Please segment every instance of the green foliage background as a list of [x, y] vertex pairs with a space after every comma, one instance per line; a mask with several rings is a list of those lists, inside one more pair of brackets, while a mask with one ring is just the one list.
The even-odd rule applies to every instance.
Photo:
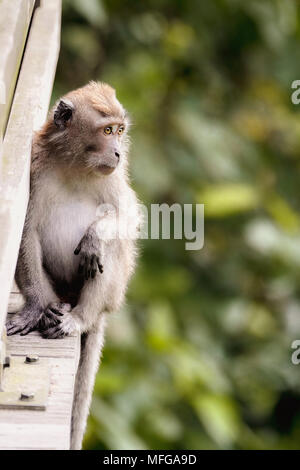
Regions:
[[186, 251], [181, 240], [144, 240], [138, 269], [129, 289], [127, 306], [111, 317], [102, 364], [97, 377], [91, 415], [85, 440], [85, 449], [228, 449], [300, 448], [300, 368], [291, 363], [291, 342], [300, 337], [300, 178], [300, 108], [291, 103], [291, 83], [300, 77], [300, 9], [297, 0], [104, 0], [64, 0], [63, 6], [62, 46], [53, 98], [92, 79], [107, 81], [117, 89], [118, 97], [133, 116], [131, 164], [132, 183], [144, 203], [205, 203], [205, 245], [201, 251]]

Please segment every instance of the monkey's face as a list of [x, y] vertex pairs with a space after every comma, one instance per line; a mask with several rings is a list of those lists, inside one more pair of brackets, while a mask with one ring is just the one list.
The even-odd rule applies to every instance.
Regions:
[[54, 112], [54, 122], [59, 133], [61, 130], [61, 137], [71, 144], [72, 149], [68, 148], [70, 166], [101, 175], [110, 175], [115, 169], [125, 166], [128, 143], [127, 130], [129, 126], [129, 121], [125, 111], [116, 98], [114, 90], [109, 85], [92, 83], [83, 88], [71, 93], [65, 98], [60, 101]]
[[93, 168], [93, 170], [105, 175], [111, 174], [118, 166], [118, 165], [123, 163], [126, 156], [126, 147], [125, 143], [126, 137], [126, 122], [121, 119], [114, 119], [114, 120], [103, 118], [102, 122], [98, 122], [93, 132], [89, 134], [88, 140], [85, 149], [84, 159], [88, 168]]

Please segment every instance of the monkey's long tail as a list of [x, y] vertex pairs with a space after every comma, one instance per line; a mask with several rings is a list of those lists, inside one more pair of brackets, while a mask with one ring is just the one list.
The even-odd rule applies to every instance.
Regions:
[[88, 332], [81, 335], [81, 351], [78, 369], [76, 376], [72, 415], [71, 438], [71, 450], [79, 450], [82, 446], [82, 442], [85, 430], [90, 407], [95, 377], [99, 365], [104, 339], [104, 334], [106, 322], [106, 314], [102, 313], [99, 318], [98, 324]]

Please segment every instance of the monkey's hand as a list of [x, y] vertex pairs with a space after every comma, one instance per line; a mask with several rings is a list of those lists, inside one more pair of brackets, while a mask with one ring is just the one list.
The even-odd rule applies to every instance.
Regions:
[[42, 336], [45, 338], [53, 339], [62, 338], [70, 335], [76, 331], [79, 331], [79, 325], [72, 314], [72, 312], [67, 312], [61, 317], [60, 318], [60, 322], [56, 325], [50, 328], [46, 329], [42, 331]]
[[42, 316], [39, 321], [38, 328], [40, 332], [42, 332], [51, 328], [58, 325], [61, 321], [61, 317], [65, 314], [71, 311], [71, 305], [67, 303], [57, 302], [51, 302], [48, 306], [44, 311]]
[[19, 333], [22, 335], [26, 335], [32, 331], [37, 328], [38, 324], [43, 313], [41, 309], [32, 307], [25, 305], [21, 312], [17, 313], [13, 315], [8, 315], [12, 318], [7, 321], [6, 325], [7, 335], [10, 336]]
[[94, 232], [95, 231], [88, 231], [82, 238], [74, 252], [74, 254], [80, 256], [79, 265], [79, 273], [87, 280], [90, 278], [94, 279], [98, 272], [103, 273], [102, 255], [100, 247], [101, 246], [101, 242]]

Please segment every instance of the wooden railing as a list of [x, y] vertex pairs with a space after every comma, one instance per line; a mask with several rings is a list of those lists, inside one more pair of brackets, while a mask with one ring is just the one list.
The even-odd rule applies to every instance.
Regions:
[[[60, 43], [61, 0], [43, 0], [39, 2], [32, 0], [0, 0], [0, 299], [0, 339], [3, 333], [9, 302], [13, 311], [22, 300], [21, 296], [13, 285], [13, 280], [29, 196], [29, 183], [31, 144], [34, 131], [41, 127], [46, 118], [52, 91]], [[8, 353], [14, 360], [25, 354], [37, 354], [49, 367], [50, 391], [46, 410], [0, 408], [0, 449], [69, 449], [70, 435], [70, 425], [75, 373], [77, 368], [79, 345], [79, 338], [75, 336], [60, 340], [43, 340], [35, 332], [25, 337], [13, 336], [6, 343], [7, 350], [4, 354], [4, 343], [0, 342], [0, 358], [4, 358]], [[5, 376], [4, 372], [4, 390], [5, 394]]]

